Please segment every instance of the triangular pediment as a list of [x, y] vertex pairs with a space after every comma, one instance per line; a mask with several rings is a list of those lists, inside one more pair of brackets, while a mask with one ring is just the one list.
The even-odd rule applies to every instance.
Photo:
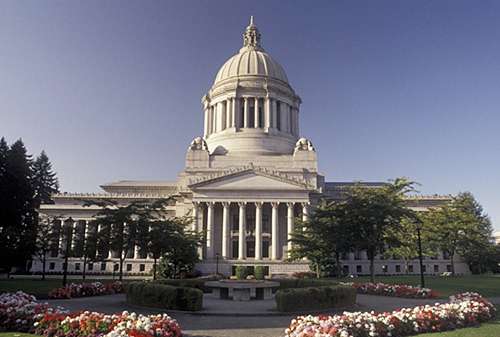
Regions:
[[253, 164], [235, 169], [219, 172], [215, 174], [198, 177], [189, 179], [188, 186], [192, 189], [208, 189], [231, 190], [312, 190], [316, 188], [304, 179], [275, 171], [259, 167], [254, 167]]

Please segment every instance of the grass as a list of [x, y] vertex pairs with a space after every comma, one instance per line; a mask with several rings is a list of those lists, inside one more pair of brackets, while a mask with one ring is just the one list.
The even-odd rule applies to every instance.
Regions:
[[[500, 275], [473, 275], [469, 276], [457, 276], [453, 277], [431, 276], [425, 276], [425, 283], [426, 287], [436, 291], [440, 298], [447, 298], [452, 295], [467, 292], [475, 292], [484, 297], [500, 297]], [[380, 283], [396, 285], [409, 285], [416, 286], [420, 284], [420, 276], [375, 276], [375, 282]], [[348, 278], [342, 279], [342, 281], [349, 282], [369, 282], [369, 276], [365, 276], [352, 279]]]
[[[441, 298], [446, 298], [454, 294], [466, 292], [476, 292], [485, 297], [500, 297], [500, 275], [474, 275], [470, 276], [443, 277], [437, 276], [425, 276], [426, 287], [436, 291]], [[0, 292], [23, 290], [24, 292], [32, 294], [41, 299], [47, 297], [48, 291], [54, 288], [61, 286], [61, 279], [49, 279], [42, 281], [39, 279], [0, 279]], [[500, 313], [491, 320], [476, 327], [466, 328], [447, 332], [421, 334], [417, 336], [428, 337], [481, 337], [485, 336], [492, 337], [500, 337]], [[375, 281], [379, 283], [406, 285], [411, 285], [415, 286], [420, 284], [420, 276], [376, 276]], [[0, 333], [0, 337], [25, 337], [34, 336], [29, 334], [7, 332], [5, 333]], [[113, 280], [87, 279], [88, 280], [72, 279], [68, 283], [72, 282], [77, 283], [98, 281], [104, 283], [114, 282]], [[361, 277], [353, 279], [342, 279], [342, 281], [351, 282], [368, 282], [370, 277]], [[500, 305], [495, 308], [500, 311]]]
[[[9, 292], [15, 292], [21, 290], [26, 293], [33, 295], [38, 299], [47, 299], [49, 291], [55, 288], [58, 288], [62, 286], [62, 278], [51, 278], [43, 281], [40, 279], [31, 279], [15, 278], [13, 279], [0, 279], [0, 293]], [[68, 279], [68, 284], [75, 283], [84, 283], [100, 282], [104, 284], [115, 282], [117, 280], [109, 279], [87, 279], [83, 280], [81, 279]]]

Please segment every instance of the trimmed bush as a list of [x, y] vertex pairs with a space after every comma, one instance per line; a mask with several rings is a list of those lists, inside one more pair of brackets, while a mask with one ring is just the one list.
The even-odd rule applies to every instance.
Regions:
[[353, 305], [355, 302], [357, 293], [356, 288], [348, 286], [337, 285], [337, 286], [314, 287], [290, 289], [285, 289], [277, 291], [275, 297], [278, 310], [282, 312], [290, 312], [308, 310], [320, 310]]
[[279, 290], [294, 288], [318, 287], [327, 286], [333, 286], [338, 285], [338, 282], [331, 279], [303, 278], [301, 279], [284, 279], [276, 280], [280, 283], [279, 287], [273, 289], [274, 294]]
[[168, 285], [178, 287], [182, 287], [195, 288], [200, 290], [204, 293], [210, 293], [212, 292], [212, 288], [204, 286], [204, 282], [208, 281], [217, 280], [219, 280], [215, 278], [213, 279], [168, 279], [155, 281], [155, 283]]
[[265, 266], [256, 266], [254, 269], [254, 275], [255, 279], [260, 280], [264, 280], [265, 278]]
[[246, 266], [237, 266], [236, 269], [236, 278], [239, 279], [246, 279], [248, 275], [248, 270]]
[[171, 310], [196, 311], [201, 310], [203, 302], [203, 292], [199, 289], [183, 287], [178, 287], [151, 282], [133, 282], [126, 285], [126, 294], [127, 302], [134, 305]]

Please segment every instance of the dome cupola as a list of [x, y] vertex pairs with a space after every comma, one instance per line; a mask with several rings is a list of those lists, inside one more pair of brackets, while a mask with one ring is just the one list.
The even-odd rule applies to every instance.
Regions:
[[216, 155], [243, 155], [247, 154], [266, 155], [293, 154], [295, 144], [299, 137], [299, 122], [298, 118], [301, 101], [290, 86], [285, 72], [279, 63], [265, 53], [260, 44], [261, 36], [251, 17], [250, 25], [246, 28], [243, 38], [243, 47], [221, 67], [210, 90], [202, 99], [205, 109], [204, 138], [207, 144], [209, 152]]

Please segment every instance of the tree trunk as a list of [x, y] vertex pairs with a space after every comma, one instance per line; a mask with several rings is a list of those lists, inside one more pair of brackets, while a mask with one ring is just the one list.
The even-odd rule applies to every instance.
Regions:
[[42, 263], [42, 281], [44, 281], [46, 277], [46, 257], [44, 256]]
[[319, 278], [320, 278], [320, 274], [319, 263], [316, 263], [316, 277]]
[[374, 258], [372, 257], [370, 257], [370, 281], [371, 283], [375, 283], [374, 274]]
[[405, 275], [409, 275], [408, 267], [409, 261], [410, 260], [405, 260]]
[[119, 264], [119, 281], [122, 282], [123, 278], [123, 266], [124, 260], [122, 256], [123, 255], [120, 255]]
[[156, 271], [157, 259], [158, 258], [154, 257], [153, 273], [153, 280], [156, 280]]
[[452, 272], [452, 276], [455, 276], [454, 259], [454, 256], [453, 258], [454, 253], [450, 253], [450, 260]]
[[82, 279], [84, 279], [85, 281], [86, 275], [86, 270], [87, 258], [84, 254], [83, 264], [83, 268]]
[[337, 274], [336, 276], [339, 280], [341, 277], [341, 272], [340, 259], [339, 254], [336, 254], [336, 260]]

